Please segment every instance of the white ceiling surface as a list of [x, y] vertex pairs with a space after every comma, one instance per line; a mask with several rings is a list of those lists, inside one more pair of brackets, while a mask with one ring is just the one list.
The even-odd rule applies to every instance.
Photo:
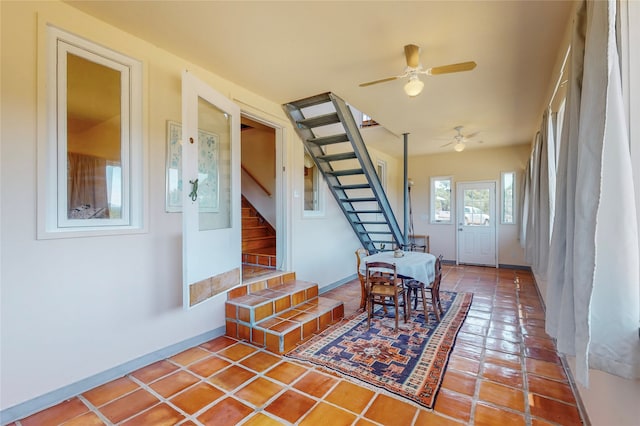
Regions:
[[[330, 91], [373, 118], [391, 132], [363, 131], [367, 143], [394, 156], [402, 156], [402, 133], [409, 133], [409, 155], [451, 151], [453, 144], [441, 149], [456, 134], [453, 127], [463, 125], [462, 134], [478, 133], [467, 144], [467, 150], [530, 143], [541, 120], [541, 114], [551, 95], [549, 87], [555, 84], [554, 66], [563, 52], [559, 51], [569, 20], [572, 2], [560, 1], [477, 1], [380, 2], [374, 1], [330, 2], [158, 1], [68, 1], [71, 5], [178, 55], [279, 104]], [[405, 67], [403, 45], [411, 43], [421, 46], [421, 63], [426, 68], [473, 60], [478, 64], [474, 71], [435, 76], [420, 75], [426, 86], [418, 97], [410, 98], [403, 91], [404, 79], [361, 88], [360, 83], [402, 74]]]

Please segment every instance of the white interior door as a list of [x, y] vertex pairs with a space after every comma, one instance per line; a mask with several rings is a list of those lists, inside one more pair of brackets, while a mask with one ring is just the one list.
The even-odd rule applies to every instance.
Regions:
[[472, 183], [457, 183], [457, 190], [457, 241], [458, 263], [497, 266], [496, 245], [496, 225], [497, 221], [495, 199], [496, 182], [474, 182]]
[[185, 70], [182, 75], [182, 199], [183, 221], [183, 301], [185, 308], [191, 307], [241, 283], [240, 158], [240, 110], [238, 106]]

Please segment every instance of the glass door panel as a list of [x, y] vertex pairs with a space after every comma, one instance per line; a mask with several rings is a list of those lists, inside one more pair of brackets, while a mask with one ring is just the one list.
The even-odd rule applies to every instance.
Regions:
[[232, 120], [228, 114], [201, 97], [198, 97], [198, 188], [197, 192], [199, 212], [199, 230], [202, 231], [227, 228], [231, 228], [231, 200], [230, 196], [231, 180], [231, 130]]

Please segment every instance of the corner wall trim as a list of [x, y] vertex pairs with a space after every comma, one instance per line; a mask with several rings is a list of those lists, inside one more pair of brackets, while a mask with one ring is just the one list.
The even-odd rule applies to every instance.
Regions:
[[185, 350], [198, 345], [225, 334], [225, 327], [223, 326], [163, 348], [97, 374], [19, 404], [0, 411], [0, 424], [7, 424], [23, 418], [38, 412], [101, 385], [109, 382], [157, 361], [170, 357]]
[[357, 279], [357, 274], [354, 274], [347, 277], [325, 286], [320, 289], [319, 290], [319, 294], [323, 294], [329, 291], [339, 287], [347, 283], [356, 279]]
[[500, 264], [499, 263], [498, 267], [504, 269], [508, 269], [523, 270], [527, 271], [532, 272], [532, 270], [530, 266], [522, 265], [501, 264]]

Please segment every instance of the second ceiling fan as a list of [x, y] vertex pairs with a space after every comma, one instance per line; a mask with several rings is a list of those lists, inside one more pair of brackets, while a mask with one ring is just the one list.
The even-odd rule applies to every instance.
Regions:
[[412, 44], [404, 45], [404, 50], [407, 66], [403, 74], [378, 80], [362, 83], [358, 86], [363, 87], [409, 77], [409, 81], [405, 84], [404, 89], [407, 94], [412, 97], [419, 95], [424, 87], [424, 83], [419, 78], [419, 74], [434, 75], [445, 74], [473, 70], [477, 64], [473, 61], [458, 63], [424, 69], [421, 64], [419, 56], [420, 50], [419, 46]]
[[[454, 144], [454, 151], [460, 152], [464, 150], [466, 146], [465, 143], [478, 134], [480, 132], [475, 132], [467, 135], [463, 135], [461, 131], [462, 131], [463, 126], [460, 125], [453, 128], [458, 133], [454, 136], [453, 140], [447, 143], [440, 146], [440, 149]], [[483, 143], [483, 141], [477, 141], [477, 143]]]

